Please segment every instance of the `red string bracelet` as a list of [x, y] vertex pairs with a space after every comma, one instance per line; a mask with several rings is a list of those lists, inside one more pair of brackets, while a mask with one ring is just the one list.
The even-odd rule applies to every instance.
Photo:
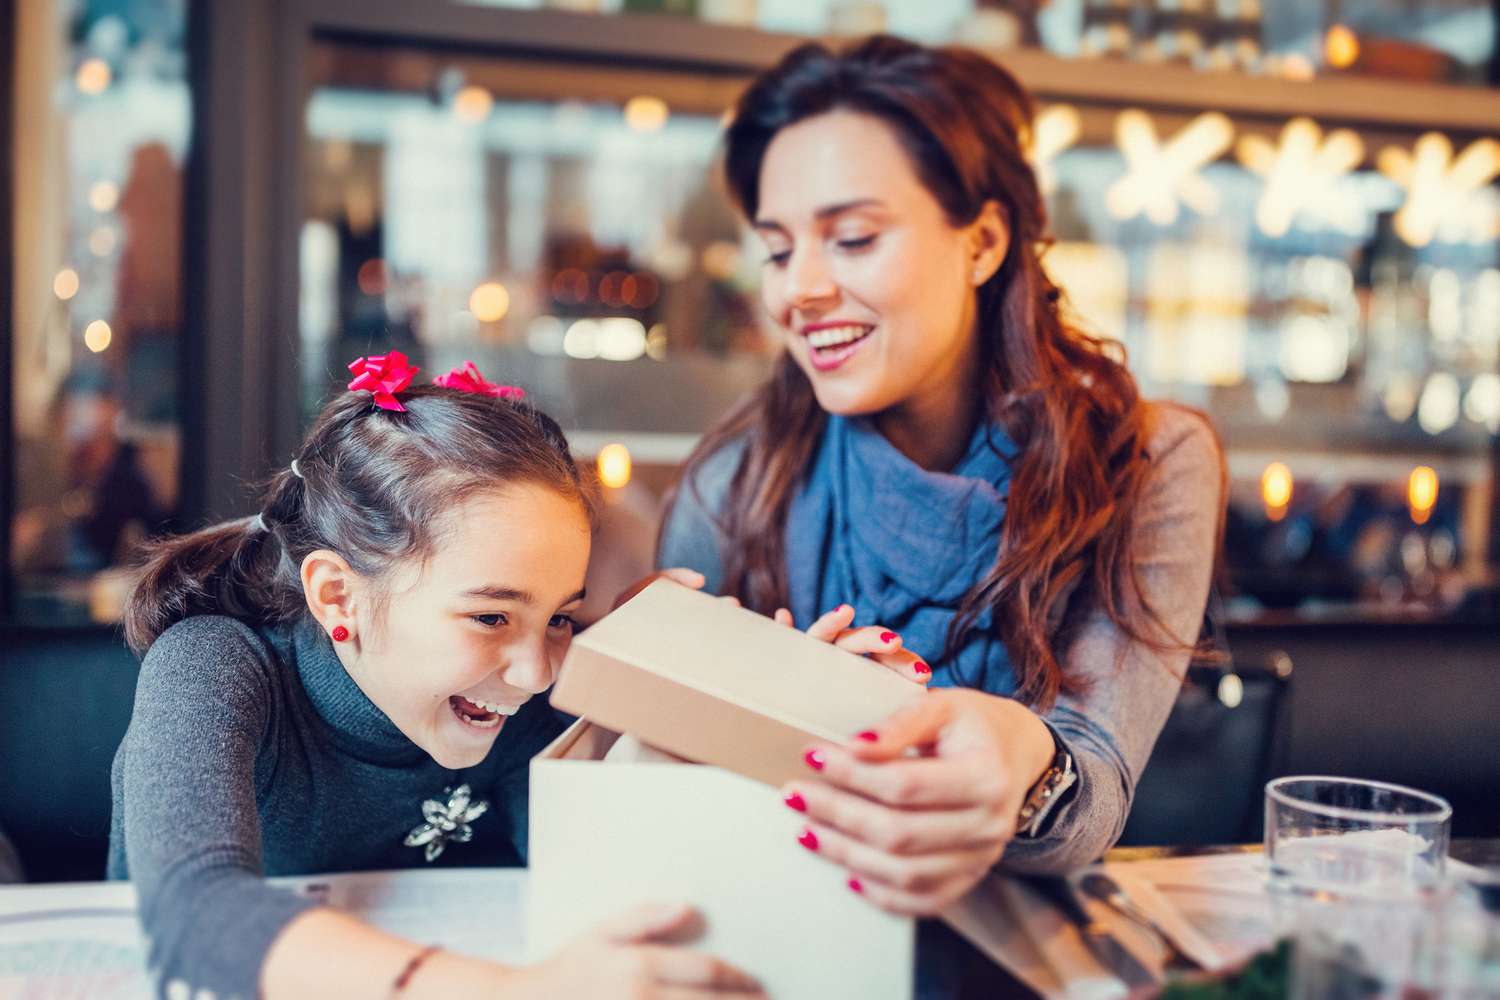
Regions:
[[442, 949], [437, 945], [428, 945], [411, 957], [394, 981], [392, 989], [392, 997], [398, 996], [409, 983], [411, 979], [425, 961]]

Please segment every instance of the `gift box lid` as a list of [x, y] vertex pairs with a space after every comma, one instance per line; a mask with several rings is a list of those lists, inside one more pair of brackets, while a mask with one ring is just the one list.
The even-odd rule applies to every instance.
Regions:
[[922, 695], [924, 689], [869, 659], [841, 649], [718, 598], [661, 578], [573, 640], [550, 698], [554, 706], [693, 761], [720, 766], [776, 787], [807, 772], [802, 755], [812, 741], [844, 741]]

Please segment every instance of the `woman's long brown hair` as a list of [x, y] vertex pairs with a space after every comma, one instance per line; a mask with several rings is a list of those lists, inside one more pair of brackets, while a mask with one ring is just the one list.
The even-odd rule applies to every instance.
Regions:
[[[1063, 320], [1059, 291], [1040, 265], [1048, 241], [1045, 203], [1025, 153], [1033, 115], [1033, 100], [1013, 76], [985, 56], [960, 48], [930, 48], [880, 35], [836, 53], [819, 44], [803, 45], [755, 81], [738, 102], [728, 131], [725, 170], [731, 192], [749, 219], [757, 213], [761, 161], [776, 132], [798, 121], [840, 108], [879, 117], [897, 136], [923, 182], [956, 228], [969, 224], [991, 200], [1002, 205], [1012, 240], [1002, 267], [978, 292], [977, 320], [984, 370], [982, 419], [999, 421], [1018, 447], [998, 551], [991, 569], [964, 597], [948, 633], [944, 658], [956, 655], [988, 608], [1011, 656], [1019, 699], [1044, 710], [1081, 683], [1065, 673], [1057, 659], [1087, 595], [1127, 634], [1156, 648], [1191, 647], [1196, 637], [1172, 637], [1141, 591], [1130, 546], [1135, 515], [1149, 472], [1147, 412], [1118, 345], [1088, 334]], [[789, 356], [780, 357], [769, 380], [706, 434], [691, 454], [665, 511], [670, 518], [681, 481], [692, 485], [699, 465], [731, 442], [743, 440], [746, 449], [716, 518], [724, 541], [722, 590], [764, 614], [789, 603], [784, 531], [791, 501], [802, 484], [826, 420], [807, 378]]]

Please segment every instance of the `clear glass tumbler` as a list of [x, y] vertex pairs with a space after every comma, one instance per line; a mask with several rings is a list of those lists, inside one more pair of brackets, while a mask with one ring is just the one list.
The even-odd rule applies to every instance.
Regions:
[[1395, 997], [1437, 993], [1444, 978], [1443, 923], [1451, 890], [1444, 878], [1452, 808], [1437, 796], [1396, 785], [1355, 779], [1316, 776], [1279, 778], [1266, 785], [1265, 845], [1277, 932], [1295, 939], [1292, 997]]

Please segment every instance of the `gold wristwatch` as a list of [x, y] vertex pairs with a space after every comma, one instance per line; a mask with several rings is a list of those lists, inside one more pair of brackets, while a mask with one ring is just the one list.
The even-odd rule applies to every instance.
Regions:
[[1031, 789], [1018, 815], [1017, 836], [1031, 838], [1039, 836], [1046, 819], [1060, 800], [1065, 792], [1077, 782], [1077, 776], [1072, 755], [1059, 745], [1051, 765]]

